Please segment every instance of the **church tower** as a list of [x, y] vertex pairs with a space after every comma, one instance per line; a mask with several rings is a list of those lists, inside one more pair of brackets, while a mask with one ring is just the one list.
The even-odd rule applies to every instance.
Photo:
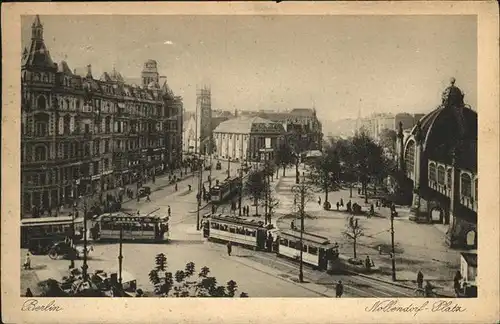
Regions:
[[197, 116], [199, 116], [199, 120], [197, 122], [199, 125], [199, 141], [200, 145], [199, 152], [203, 154], [207, 150], [204, 148], [202, 148], [202, 142], [208, 142], [207, 139], [211, 139], [212, 135], [212, 120], [211, 97], [211, 90], [209, 86], [205, 86], [197, 90], [197, 106], [196, 108], [197, 112]]
[[141, 73], [142, 82], [142, 86], [146, 88], [150, 83], [154, 82], [155, 84], [159, 84], [159, 80], [158, 65], [156, 61], [151, 59], [144, 63], [144, 65], [143, 69]]

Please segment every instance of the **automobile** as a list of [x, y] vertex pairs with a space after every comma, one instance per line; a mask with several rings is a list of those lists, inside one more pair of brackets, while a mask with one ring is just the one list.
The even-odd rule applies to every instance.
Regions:
[[210, 165], [206, 165], [204, 169], [206, 171], [208, 171], [212, 169], [212, 166]]
[[222, 168], [222, 166], [219, 160], [216, 165], [216, 170], [221, 170]]
[[[72, 246], [66, 241], [61, 241], [54, 244], [50, 249], [48, 253], [49, 257], [54, 260], [60, 258], [58, 257], [62, 257], [65, 259], [71, 259], [73, 256], [75, 259], [79, 259], [83, 258], [85, 250], [84, 246], [80, 245], [76, 245]], [[87, 244], [87, 255], [93, 250], [93, 246], [91, 244]]]

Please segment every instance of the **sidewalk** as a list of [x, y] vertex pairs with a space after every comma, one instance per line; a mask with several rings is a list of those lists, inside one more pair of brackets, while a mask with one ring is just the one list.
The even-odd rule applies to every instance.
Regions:
[[[416, 224], [408, 220], [409, 214], [409, 209], [400, 205], [397, 209], [399, 216], [394, 220], [395, 240], [396, 270], [397, 284], [412, 288], [416, 288], [416, 274], [420, 270], [424, 273], [424, 280], [430, 280], [433, 285], [439, 287], [435, 290], [439, 294], [454, 296], [452, 282], [455, 271], [460, 270], [460, 251], [452, 250], [446, 246], [442, 229], [432, 225], [422, 224]], [[326, 211], [317, 203], [317, 197], [306, 205], [306, 211], [311, 217], [305, 219], [305, 231], [312, 232], [327, 237], [333, 242], [339, 242], [339, 252], [347, 258], [352, 257], [354, 248], [352, 242], [346, 239], [343, 233], [348, 215], [345, 205], [350, 200], [364, 206], [369, 206], [371, 202], [364, 204], [364, 197], [357, 196], [357, 190], [353, 189], [353, 197], [349, 199], [349, 188], [329, 193], [329, 199], [334, 210]], [[390, 209], [381, 207], [380, 209], [375, 208], [376, 215], [370, 218], [363, 216], [356, 216], [364, 229], [364, 235], [359, 238], [356, 246], [357, 258], [364, 260], [368, 255], [379, 270], [375, 273], [364, 276], [394, 284], [391, 279], [392, 269], [392, 261], [389, 254], [391, 250], [390, 219]], [[294, 179], [286, 177], [277, 190], [279, 198], [282, 203], [279, 212], [288, 215], [293, 208], [293, 195], [290, 188], [294, 185]], [[289, 228], [291, 220], [282, 217], [277, 224], [277, 228]], [[343, 199], [344, 207], [337, 211], [335, 203]], [[321, 197], [324, 202], [324, 193], [319, 192], [314, 194]]]
[[[151, 188], [151, 192], [154, 192], [170, 186], [174, 186], [174, 184], [170, 184], [170, 180], [169, 179], [170, 173], [166, 173], [166, 174], [156, 177], [154, 184], [150, 178], [148, 181], [143, 183], [143, 186], [147, 186]], [[182, 168], [182, 177], [180, 176], [181, 170], [179, 169], [173, 172], [173, 176], [177, 176], [179, 181], [183, 181], [192, 177], [198, 173], [189, 172], [186, 174]], [[120, 186], [115, 188], [103, 191], [103, 195], [104, 199], [108, 194], [115, 196], [118, 194]], [[73, 212], [72, 208], [63, 207], [58, 215], [59, 216], [66, 216]], [[137, 190], [137, 183], [127, 184], [128, 185], [123, 186], [124, 189], [131, 189], [135, 193]], [[122, 205], [128, 202], [135, 200], [136, 198], [129, 199], [125, 194], [123, 197]], [[32, 217], [30, 213], [23, 213], [24, 217], [28, 218]], [[99, 199], [99, 193], [94, 196], [95, 200]], [[53, 211], [51, 216], [55, 217], [55, 212]]]

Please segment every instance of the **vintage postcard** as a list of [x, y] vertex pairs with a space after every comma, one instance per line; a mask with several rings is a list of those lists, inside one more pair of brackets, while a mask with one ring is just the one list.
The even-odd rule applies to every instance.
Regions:
[[260, 3], [187, 3], [9, 4], [3, 6], [2, 213], [2, 313], [4, 322], [170, 322], [174, 323], [237, 322], [320, 323], [417, 322], [492, 323], [499, 320], [498, 115], [498, 13], [494, 2]]

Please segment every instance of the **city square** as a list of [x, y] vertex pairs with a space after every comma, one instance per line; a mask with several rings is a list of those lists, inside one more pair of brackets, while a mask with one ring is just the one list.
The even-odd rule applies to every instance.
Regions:
[[[270, 95], [260, 85], [264, 77], [249, 76], [255, 86], [247, 89], [224, 62], [214, 58], [222, 55], [219, 47], [199, 39], [196, 47], [216, 64], [223, 75], [213, 72], [204, 81], [194, 82], [174, 66], [189, 54], [189, 49], [169, 40], [158, 41], [156, 32], [151, 31], [143, 47], [122, 38], [125, 50], [119, 58], [103, 50], [100, 55], [92, 47], [106, 49], [106, 41], [96, 39], [74, 61], [97, 62], [69, 68], [76, 43], [64, 46], [57, 31], [65, 21], [37, 15], [23, 18], [24, 44], [21, 67], [21, 295], [56, 297], [84, 296], [189, 297], [476, 297], [478, 180], [477, 152], [478, 118], [473, 73], [450, 58], [446, 72], [421, 77], [414, 96], [396, 99], [381, 86], [361, 100], [347, 86], [358, 82], [350, 79], [342, 92], [300, 88], [308, 81], [297, 82], [291, 95], [289, 89], [274, 93], [273, 82], [277, 90], [288, 72], [268, 83]], [[345, 99], [345, 107], [337, 111], [330, 101], [330, 94]], [[95, 31], [91, 18], [85, 17], [70, 21]], [[103, 18], [96, 25], [123, 26], [123, 21]], [[160, 47], [180, 52], [162, 62]], [[384, 61], [377, 73], [381, 76], [393, 63]], [[161, 28], [161, 20], [150, 19], [151, 30]], [[357, 77], [371, 73], [362, 64]], [[337, 68], [347, 78], [350, 73], [337, 64]], [[416, 52], [411, 43], [405, 55]], [[386, 101], [392, 102], [392, 108], [382, 108]]]

